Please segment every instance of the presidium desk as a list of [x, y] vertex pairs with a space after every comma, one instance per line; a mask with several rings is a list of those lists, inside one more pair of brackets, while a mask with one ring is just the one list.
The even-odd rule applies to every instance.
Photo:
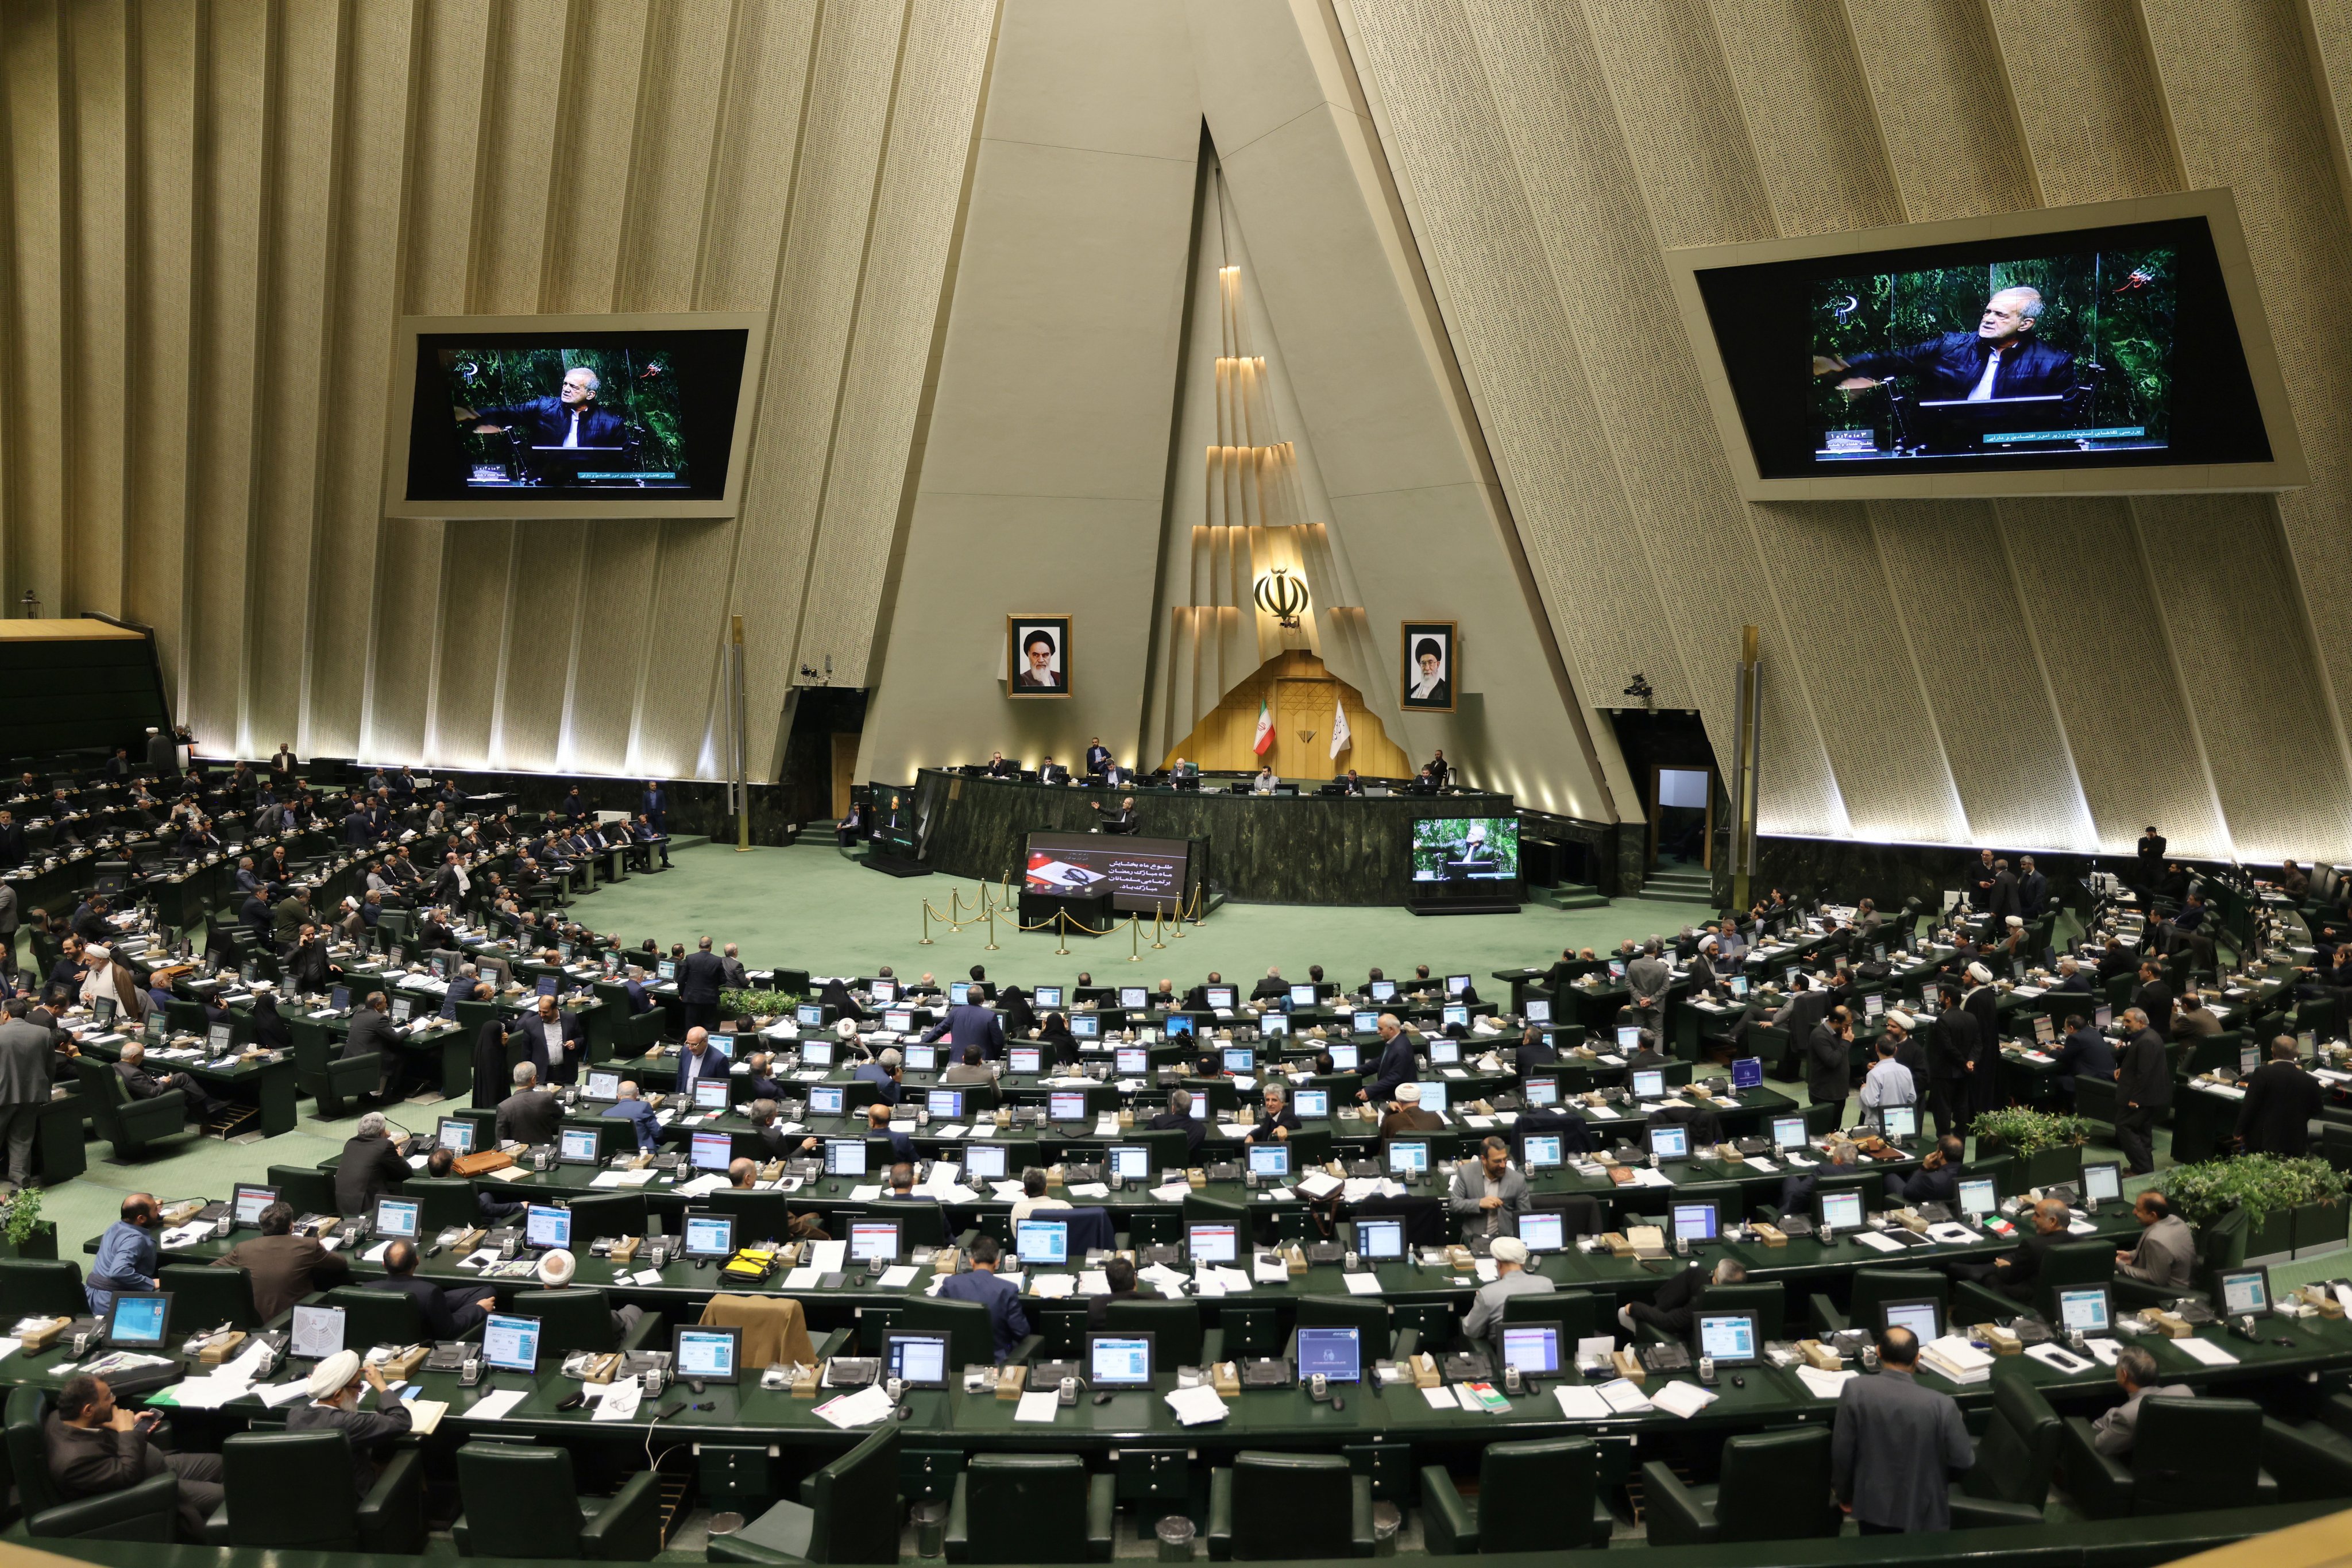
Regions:
[[1454, 789], [1435, 795], [1341, 796], [1315, 794], [1321, 781], [1301, 782], [1297, 796], [1234, 795], [1224, 779], [1205, 779], [1199, 793], [1142, 784], [1118, 789], [1002, 780], [927, 768], [919, 773], [915, 797], [919, 859], [935, 869], [986, 881], [1018, 878], [1028, 832], [1087, 833], [1097, 824], [1097, 804], [1114, 809], [1124, 795], [1135, 797], [1138, 837], [1206, 841], [1205, 856], [1196, 843], [1192, 879], [1212, 879], [1224, 895], [1246, 902], [1386, 906], [1406, 904], [1411, 883], [1412, 821], [1434, 817], [1516, 817], [1517, 807], [1511, 795]]

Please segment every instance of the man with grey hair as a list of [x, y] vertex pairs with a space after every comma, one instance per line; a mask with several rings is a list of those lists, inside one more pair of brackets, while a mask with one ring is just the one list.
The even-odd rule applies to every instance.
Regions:
[[1512, 1235], [1497, 1238], [1491, 1247], [1497, 1278], [1479, 1289], [1462, 1327], [1465, 1338], [1473, 1341], [1487, 1339], [1499, 1363], [1505, 1303], [1513, 1294], [1553, 1292], [1557, 1288], [1553, 1280], [1528, 1269], [1529, 1253], [1526, 1244]]
[[528, 1147], [551, 1143], [562, 1121], [562, 1106], [554, 1096], [537, 1088], [537, 1072], [531, 1062], [518, 1063], [513, 1070], [514, 1093], [498, 1105], [495, 1122], [496, 1135], [500, 1142], [519, 1142]]
[[1638, 1026], [1663, 1042], [1666, 1038], [1664, 1026], [1667, 993], [1673, 983], [1672, 970], [1663, 958], [1663, 942], [1654, 932], [1643, 946], [1642, 955], [1628, 964], [1625, 976], [1632, 1007]]
[[2182, 1384], [2158, 1385], [2160, 1370], [2153, 1353], [2137, 1344], [2128, 1344], [2116, 1355], [2115, 1381], [2126, 1396], [2123, 1404], [2100, 1415], [2092, 1424], [2094, 1447], [2101, 1455], [2120, 1459], [2129, 1457], [2136, 1438], [2136, 1423], [2146, 1398], [2151, 1395], [2169, 1397], [2194, 1397], [2195, 1388]]
[[[659, 1124], [652, 1109], [642, 1098], [639, 1085], [634, 1081], [622, 1081], [617, 1089], [618, 1099], [603, 1112], [603, 1117], [625, 1120], [631, 1123], [640, 1153], [650, 1153], [657, 1148], [659, 1141]], [[772, 1102], [762, 1102], [769, 1104], [772, 1116], [774, 1109]]]
[[475, 409], [459, 405], [452, 408], [455, 418], [478, 435], [493, 435], [512, 430], [527, 447], [568, 448], [620, 447], [625, 432], [623, 419], [596, 406], [602, 382], [596, 372], [585, 365], [568, 368], [557, 396], [534, 398], [523, 404]]
[[1010, 1218], [1016, 1224], [1039, 1211], [1067, 1209], [1072, 1206], [1066, 1200], [1047, 1195], [1047, 1175], [1041, 1167], [1025, 1167], [1020, 1176], [1024, 1195], [1013, 1203]]
[[409, 1167], [391, 1136], [385, 1116], [375, 1110], [362, 1115], [352, 1136], [346, 1142], [334, 1176], [338, 1212], [346, 1217], [371, 1214], [376, 1198], [389, 1189], [398, 1188], [409, 1174]]
[[1837, 375], [1840, 389], [1855, 391], [1896, 379], [1908, 381], [1912, 394], [1921, 401], [1983, 401], [2067, 394], [2076, 385], [2074, 355], [2041, 342], [2038, 333], [2046, 301], [2033, 287], [2015, 285], [1997, 290], [1985, 304], [1973, 332], [1948, 332], [1906, 347], [1845, 356], [1815, 354], [1811, 362], [1814, 377]]
[[1147, 1131], [1177, 1131], [1183, 1133], [1187, 1141], [1188, 1159], [1197, 1154], [1205, 1135], [1205, 1124], [1192, 1115], [1192, 1094], [1185, 1089], [1177, 1089], [1171, 1091], [1167, 1110], [1153, 1116], [1145, 1125]]

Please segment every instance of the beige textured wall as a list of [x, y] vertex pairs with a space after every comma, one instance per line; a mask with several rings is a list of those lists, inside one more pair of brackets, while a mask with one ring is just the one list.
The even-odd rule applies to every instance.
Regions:
[[[715, 774], [719, 644], [730, 608], [748, 616], [754, 776], [771, 773], [792, 668], [833, 654], [839, 682], [865, 680], [998, 10], [993, 0], [15, 0], [0, 8], [7, 235], [0, 244], [0, 595], [36, 589], [50, 614], [104, 609], [156, 626], [176, 704], [206, 745], [525, 768]], [[772, 310], [743, 512], [738, 521], [427, 522], [382, 519], [383, 396], [394, 322], [402, 313]]]
[[[1332, 0], [1503, 481], [1581, 689], [1612, 692], [1643, 668], [1668, 704], [1699, 706], [1720, 749], [1730, 740], [1729, 675], [1740, 624], [1762, 626], [1768, 674], [1763, 811], [1768, 830], [2091, 849], [2125, 847], [2153, 819], [2183, 852], [2263, 858], [2352, 854], [2352, 783], [2341, 712], [2352, 678], [2352, 627], [2329, 612], [2352, 578], [2352, 327], [2341, 122], [2348, 35], [2340, 5], [2143, 0]], [[2221, 185], [2236, 191], [2315, 483], [2285, 497], [1748, 506], [1733, 493], [1660, 269], [1657, 248], [1854, 228]]]

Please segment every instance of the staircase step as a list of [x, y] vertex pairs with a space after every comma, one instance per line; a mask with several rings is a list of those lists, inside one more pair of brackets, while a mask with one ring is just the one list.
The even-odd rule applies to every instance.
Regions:
[[1591, 885], [1564, 884], [1557, 887], [1528, 889], [1531, 900], [1553, 908], [1564, 910], [1579, 910], [1608, 907], [1611, 900]]
[[1685, 889], [1659, 886], [1653, 882], [1641, 889], [1635, 896], [1639, 900], [1704, 904], [1711, 902], [1711, 893], [1707, 888]]

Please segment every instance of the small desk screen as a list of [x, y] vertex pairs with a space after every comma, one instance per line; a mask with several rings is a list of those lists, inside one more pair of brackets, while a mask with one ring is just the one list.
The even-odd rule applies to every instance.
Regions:
[[536, 1373], [541, 1323], [535, 1318], [493, 1313], [487, 1319], [483, 1342], [483, 1360], [493, 1369]]
[[2266, 1313], [2268, 1310], [2267, 1286], [2263, 1272], [2258, 1271], [2231, 1271], [2223, 1273], [2221, 1283], [2225, 1312], [2231, 1316]]
[[677, 1331], [674, 1356], [676, 1373], [678, 1378], [733, 1383], [738, 1380], [739, 1333], [732, 1331], [684, 1326]]
[[934, 1089], [926, 1093], [926, 1109], [931, 1116], [951, 1121], [960, 1121], [963, 1114], [964, 1095], [962, 1090]]
[[2062, 1326], [2067, 1331], [2083, 1332], [2105, 1331], [2110, 1326], [2109, 1295], [2104, 1286], [2082, 1289], [2062, 1288], [2057, 1292]]
[[1717, 1233], [1717, 1213], [1716, 1205], [1710, 1202], [1697, 1203], [1677, 1203], [1672, 1205], [1671, 1213], [1674, 1231], [1677, 1240], [1686, 1240], [1694, 1244], [1714, 1240]]
[[420, 1205], [417, 1201], [388, 1198], [379, 1198], [374, 1217], [374, 1229], [381, 1236], [390, 1238], [413, 1238], [417, 1235]]
[[1528, 1135], [1522, 1142], [1522, 1165], [1528, 1172], [1559, 1166], [1562, 1162], [1561, 1138], [1558, 1134]]
[[1118, 995], [1118, 1005], [1123, 1010], [1144, 1010], [1148, 1005], [1148, 991], [1142, 986], [1119, 987]]
[[[233, 1191], [233, 1211], [235, 1225], [236, 1228], [257, 1227], [262, 1211], [278, 1200], [277, 1189], [267, 1187], [239, 1184]], [[465, 1126], [470, 1131], [471, 1123], [460, 1123]]]
[[896, 1222], [853, 1221], [850, 1226], [848, 1258], [851, 1261], [862, 1263], [879, 1258], [886, 1262], [897, 1262], [899, 1249], [899, 1227]]
[[862, 1138], [828, 1139], [824, 1145], [825, 1173], [832, 1176], [856, 1176], [866, 1173], [866, 1147]]
[[1122, 1046], [1114, 1050], [1115, 1070], [1122, 1076], [1139, 1077], [1150, 1071], [1149, 1047]]
[[1518, 1237], [1531, 1253], [1554, 1252], [1562, 1250], [1566, 1244], [1564, 1216], [1557, 1211], [1528, 1211], [1518, 1216]]
[[1294, 1008], [1313, 1008], [1318, 1003], [1317, 986], [1310, 983], [1293, 984], [1289, 988], [1288, 999]]
[[461, 1155], [473, 1152], [477, 1126], [473, 1121], [454, 1118], [442, 1118], [438, 1124], [436, 1141], [439, 1146], [449, 1149]]
[[1365, 1219], [1355, 1222], [1357, 1248], [1363, 1258], [1370, 1260], [1401, 1260], [1404, 1256], [1403, 1222], [1396, 1219]]
[[526, 1242], [530, 1247], [539, 1249], [569, 1249], [572, 1244], [572, 1215], [567, 1209], [531, 1205], [526, 1210]]
[[948, 1378], [949, 1341], [945, 1336], [926, 1334], [893, 1334], [886, 1342], [887, 1375], [895, 1376], [912, 1387], [946, 1387]]
[[1784, 1116], [1772, 1119], [1771, 1125], [1772, 1141], [1776, 1150], [1803, 1149], [1808, 1141], [1804, 1119], [1801, 1116]]
[[1068, 1227], [1066, 1222], [1024, 1220], [1016, 1226], [1016, 1247], [1018, 1259], [1024, 1264], [1057, 1266], [1066, 1265]]
[[1042, 1064], [1042, 1050], [1035, 1047], [1013, 1047], [1008, 1052], [1010, 1071], [1016, 1075], [1034, 1076], [1039, 1073]]
[[1504, 1364], [1527, 1375], [1553, 1375], [1560, 1371], [1559, 1331], [1551, 1326], [1505, 1327], [1502, 1331]]
[[1360, 1376], [1360, 1332], [1356, 1327], [1302, 1327], [1297, 1331], [1297, 1373], [1301, 1382], [1319, 1373], [1328, 1382], [1357, 1382]]
[[123, 1294], [115, 1297], [107, 1333], [108, 1342], [112, 1345], [149, 1347], [163, 1345], [166, 1334], [170, 1297], [166, 1294]]
[[1188, 1226], [1187, 1237], [1189, 1255], [1193, 1261], [1229, 1264], [1237, 1260], [1236, 1227], [1233, 1225], [1195, 1223]]
[[1082, 1091], [1055, 1091], [1049, 1096], [1049, 1119], [1055, 1121], [1082, 1121], [1086, 1115], [1086, 1094]]
[[564, 1128], [560, 1131], [560, 1158], [562, 1163], [577, 1164], [596, 1164], [599, 1161], [600, 1132], [594, 1129]]
[[1288, 1177], [1290, 1171], [1290, 1151], [1286, 1144], [1253, 1145], [1248, 1150], [1248, 1169], [1251, 1173], [1261, 1176]]
[[1994, 1182], [1990, 1178], [1973, 1178], [1959, 1181], [1958, 1191], [1958, 1207], [1963, 1215], [1976, 1216], [1992, 1213], [1998, 1205]]
[[1680, 1123], [1662, 1123], [1649, 1128], [1649, 1150], [1661, 1160], [1681, 1160], [1688, 1155], [1688, 1129]]
[[1329, 1115], [1329, 1090], [1316, 1089], [1302, 1089], [1295, 1092], [1293, 1102], [1295, 1112], [1303, 1120], [1318, 1120], [1328, 1119]]
[[1662, 1099], [1665, 1093], [1664, 1069], [1646, 1068], [1634, 1071], [1632, 1075], [1633, 1094], [1638, 1099]]
[[814, 1085], [809, 1089], [808, 1110], [811, 1115], [838, 1116], [844, 1113], [845, 1105], [845, 1087], [841, 1085]]
[[1089, 1382], [1097, 1389], [1150, 1388], [1152, 1378], [1151, 1340], [1148, 1337], [1097, 1334], [1088, 1337]]
[[2085, 1163], [2083, 1169], [2084, 1184], [2083, 1193], [2085, 1199], [2105, 1202], [2115, 1201], [2121, 1196], [2121, 1167], [2114, 1163]]
[[684, 1237], [686, 1255], [692, 1258], [714, 1258], [732, 1256], [735, 1215], [691, 1212], [686, 1216]]
[[1917, 1135], [1917, 1115], [1915, 1106], [1887, 1106], [1881, 1109], [1882, 1126], [1885, 1136], [1893, 1140], [1910, 1140]]
[[1108, 1162], [1110, 1173], [1128, 1180], [1146, 1180], [1150, 1174], [1150, 1150], [1140, 1146], [1116, 1146], [1108, 1151]]
[[1342, 1042], [1331, 1045], [1328, 1048], [1332, 1058], [1335, 1071], [1350, 1072], [1359, 1070], [1360, 1064], [1360, 1047], [1354, 1042]]
[[1931, 1300], [1887, 1303], [1885, 1313], [1887, 1327], [1908, 1329], [1916, 1338], [1918, 1344], [1925, 1346], [1941, 1336], [1937, 1306]]
[[1429, 1147], [1424, 1141], [1404, 1141], [1390, 1144], [1389, 1152], [1389, 1168], [1391, 1173], [1422, 1173], [1429, 1169]]
[[1754, 1361], [1758, 1354], [1755, 1316], [1745, 1312], [1719, 1314], [1701, 1313], [1698, 1321], [1698, 1338], [1701, 1353], [1713, 1358], [1718, 1364], [1745, 1363]]
[[689, 1163], [693, 1170], [725, 1173], [730, 1163], [732, 1156], [732, 1143], [730, 1134], [715, 1132], [697, 1132], [691, 1135]]
[[1860, 1193], [1844, 1191], [1821, 1194], [1819, 1201], [1819, 1223], [1839, 1229], [1851, 1229], [1863, 1224], [1863, 1200]]

